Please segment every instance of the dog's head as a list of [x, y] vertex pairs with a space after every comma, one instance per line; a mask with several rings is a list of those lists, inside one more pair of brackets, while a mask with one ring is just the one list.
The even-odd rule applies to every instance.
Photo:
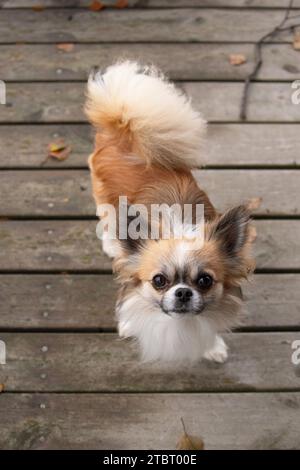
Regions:
[[115, 267], [123, 286], [120, 296], [117, 309], [119, 315], [121, 332], [126, 336], [139, 336], [138, 332], [139, 328], [143, 329], [142, 335], [147, 335], [154, 327], [158, 339], [160, 324], [163, 328], [168, 324], [168, 328], [183, 328], [187, 324], [196, 326], [200, 321], [205, 322], [215, 331], [230, 327], [235, 323], [239, 302], [236, 288], [242, 279], [247, 277], [253, 266], [249, 253], [250, 240], [249, 211], [243, 206], [238, 206], [217, 217], [212, 221], [205, 224], [204, 239], [176, 239], [160, 240], [128, 239], [122, 241], [123, 247], [122, 254], [115, 262]]

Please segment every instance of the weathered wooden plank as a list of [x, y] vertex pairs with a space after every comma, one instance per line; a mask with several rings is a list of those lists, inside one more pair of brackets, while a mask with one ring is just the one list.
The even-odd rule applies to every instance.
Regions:
[[[109, 271], [111, 267], [110, 261], [101, 251], [101, 243], [96, 237], [96, 221], [49, 220], [45, 221], [18, 221], [0, 220], [0, 271], [20, 270], [24, 271], [37, 270], [44, 272], [53, 270], [58, 271], [76, 270], [89, 271], [94, 270]], [[300, 268], [300, 220], [257, 220], [255, 224], [258, 232], [258, 238], [254, 248], [258, 269], [272, 269], [291, 270]]]
[[[84, 124], [76, 125], [72, 124], [68, 125], [58, 125], [52, 124], [43, 126], [35, 125], [4, 125], [0, 126], [0, 138], [1, 142], [0, 151], [0, 168], [39, 168], [43, 166], [46, 168], [51, 167], [66, 168], [87, 167], [87, 158], [93, 148], [93, 134], [91, 126]], [[66, 160], [60, 161], [53, 159], [49, 159], [45, 162], [48, 152], [48, 144], [62, 138], [66, 144], [72, 147], [71, 154]], [[18, 134], [18, 139], [14, 138]], [[286, 126], [284, 126], [283, 131], [285, 130]]]
[[[207, 142], [202, 151], [202, 160], [203, 166], [254, 166], [258, 167], [277, 166], [300, 166], [300, 155], [299, 124], [209, 124]], [[93, 146], [93, 133], [90, 126], [83, 124], [58, 125], [53, 124], [44, 126], [34, 125], [0, 125], [0, 168], [40, 168], [42, 164], [47, 168], [78, 168], [87, 166], [87, 156], [91, 153]], [[44, 163], [47, 153], [48, 144], [58, 138], [63, 138], [65, 143], [72, 146], [72, 151], [68, 159], [61, 161], [50, 159]], [[18, 134], [18, 139], [14, 138]]]
[[[175, 9], [147, 10], [143, 9], [129, 10], [103, 10], [99, 12], [92, 12], [87, 9], [72, 9], [46, 10], [37, 12], [29, 9], [20, 11], [6, 9], [1, 12], [0, 21], [0, 43], [31, 42], [47, 43], [66, 42], [166, 42], [249, 42], [256, 41], [280, 23], [283, 18], [282, 10], [270, 10], [212, 9]], [[271, 42], [291, 41], [293, 35], [286, 30], [277, 38], [272, 38]]]
[[48, 394], [1, 394], [1, 407], [6, 411], [1, 415], [0, 444], [1, 449], [29, 450], [28, 449], [174, 449], [181, 434], [180, 420], [182, 416], [190, 434], [201, 435], [207, 449], [299, 449], [299, 441], [300, 425], [297, 416], [300, 405], [300, 393], [286, 392], [288, 393], [206, 394]]
[[110, 275], [21, 275], [0, 275], [0, 328], [89, 328], [110, 329], [116, 326], [114, 319], [114, 305], [116, 300], [117, 284]]
[[[143, 7], [153, 7], [157, 8], [164, 7], [174, 7], [178, 8], [183, 7], [230, 7], [261, 8], [286, 8], [290, 2], [287, 0], [221, 0], [188, 0], [183, 2], [182, 0], [146, 0], [145, 2], [142, 0], [137, 0], [134, 6]], [[293, 8], [300, 7], [299, 0], [294, 0], [293, 4]], [[7, 0], [10, 1], [17, 2], [21, 0]], [[84, 2], [88, 0], [78, 0]], [[47, 0], [50, 1], [59, 1], [57, 0]], [[27, 1], [35, 1], [33, 0], [24, 0]]]
[[138, 359], [136, 344], [132, 341], [120, 340], [115, 334], [67, 333], [1, 333], [1, 339], [6, 343], [6, 365], [0, 369], [0, 383], [3, 383], [6, 391], [81, 391], [118, 392], [202, 391], [217, 391], [292, 390], [299, 389], [299, 380], [300, 368], [292, 363], [292, 342], [300, 338], [298, 333], [241, 333], [228, 335], [224, 337], [230, 348], [228, 361], [222, 365], [204, 361], [198, 364], [186, 367], [178, 373], [178, 369], [150, 364], [141, 364]]
[[[1, 69], [1, 76], [3, 80], [33, 81], [42, 80], [85, 80], [91, 67], [97, 64], [103, 69], [117, 60], [123, 58], [141, 61], [143, 63], [153, 63], [160, 68], [173, 79], [187, 80], [208, 79], [222, 79], [239, 80], [243, 79], [253, 66], [253, 56], [254, 46], [249, 44], [236, 45], [228, 44], [115, 44], [74, 44], [74, 49], [67, 53], [58, 49], [56, 45], [32, 45], [21, 44], [0, 46], [0, 52], [3, 62]], [[266, 73], [271, 74], [272, 79], [291, 78], [291, 74], [282, 69], [282, 64], [288, 62], [296, 63], [297, 52], [289, 45], [280, 45], [276, 57], [277, 63], [269, 63], [265, 68]], [[244, 53], [247, 57], [249, 62], [239, 67], [235, 67], [229, 64], [229, 55], [233, 53]], [[278, 54], [281, 58], [281, 66], [278, 58]], [[285, 52], [289, 58], [281, 54]], [[261, 76], [264, 77], [264, 71]]]
[[26, 123], [45, 122], [77, 122], [85, 120], [82, 107], [84, 100], [85, 84], [72, 83], [70, 82], [61, 84], [55, 83], [36, 83], [16, 84], [8, 83], [6, 88], [7, 98], [7, 106], [0, 106], [0, 122], [22, 122]]
[[70, 269], [81, 270], [88, 270], [99, 269], [105, 271], [110, 271], [111, 267], [111, 261], [101, 252], [101, 244], [96, 235], [96, 221], [38, 221], [34, 222], [30, 221], [23, 221], [17, 222], [0, 220], [0, 269], [25, 270], [30, 270], [41, 269], [45, 271], [53, 269], [57, 269], [63, 271]]
[[[295, 199], [299, 196], [300, 176], [297, 171], [287, 170], [226, 170], [197, 170], [194, 173], [198, 183], [209, 195], [214, 205], [222, 210], [239, 203], [238, 201], [245, 201], [254, 197], [261, 197], [261, 207], [257, 210], [257, 214], [277, 215], [298, 214], [298, 210]], [[288, 186], [291, 199], [285, 201], [284, 194]]]
[[300, 161], [300, 155], [299, 128], [297, 124], [229, 124], [210, 124], [208, 127], [208, 135], [206, 145], [203, 152], [204, 166], [209, 165], [224, 166], [228, 165], [249, 166], [269, 166], [284, 165], [297, 166]]
[[[85, 170], [43, 170], [38, 171], [0, 171], [0, 216], [16, 217], [21, 216], [95, 216], [95, 205], [91, 193], [89, 172]], [[206, 191], [216, 207], [222, 211], [232, 206], [253, 198], [261, 197], [261, 205], [255, 214], [283, 216], [300, 214], [299, 188], [300, 184], [300, 174], [298, 170], [196, 170], [194, 174], [200, 187]]]
[[[185, 0], [184, 2], [181, 0], [128, 0], [128, 7], [147, 8], [168, 8], [207, 7], [234, 7], [257, 8], [285, 8], [289, 5], [289, 0]], [[45, 8], [53, 7], [57, 8], [74, 7], [72, 8], [80, 7], [84, 8], [90, 6], [91, 2], [90, 0], [43, 0], [42, 7]], [[28, 8], [41, 7], [40, 0], [0, 0], [0, 7], [5, 8]], [[103, 0], [102, 2], [105, 6], [112, 7], [116, 4], [116, 0]], [[300, 3], [299, 0], [294, 0], [293, 4], [293, 8], [300, 7]]]
[[[83, 110], [85, 84], [68, 82], [60, 83], [28, 83], [24, 84], [8, 83], [7, 88], [7, 96], [8, 106], [0, 106], [0, 123], [7, 123], [11, 122], [18, 123], [61, 123], [65, 122], [76, 123], [85, 121]], [[191, 97], [196, 108], [200, 110], [207, 120], [212, 122], [217, 121], [230, 122], [239, 121], [239, 116], [243, 87], [243, 83], [219, 82], [184, 82], [179, 85]], [[300, 122], [300, 106], [292, 103], [292, 94], [298, 91], [292, 89], [290, 83], [254, 83], [250, 91], [248, 110], [248, 121], [261, 122]]]
[[[238, 121], [239, 117], [243, 88], [243, 84], [225, 83], [210, 82], [208, 83], [194, 83], [190, 82], [182, 85], [185, 92], [192, 97], [195, 107], [201, 110], [206, 119], [210, 121]], [[262, 122], [266, 121], [279, 122], [300, 122], [300, 105], [293, 104], [292, 99], [292, 94], [296, 92], [291, 88], [291, 84], [278, 83], [274, 84], [257, 83], [250, 89], [247, 117], [248, 121], [257, 121]]]
[[[87, 170], [79, 170], [65, 171], [57, 170], [45, 171], [10, 171], [0, 171], [0, 214], [3, 216], [16, 216], [17, 214], [25, 216], [33, 215], [38, 216], [50, 215], [51, 216], [92, 216], [96, 216], [96, 211], [90, 188], [90, 177]], [[10, 190], [14, 187], [15, 191]]]
[[[154, 64], [161, 69], [173, 80], [244, 80], [254, 67], [254, 45], [250, 44], [104, 44], [74, 44], [73, 49], [67, 53], [61, 50], [55, 45], [38, 45], [19, 44], [0, 46], [1, 66], [1, 79], [7, 81], [28, 81], [51, 80], [59, 81], [76, 80], [86, 80], [88, 74], [92, 67], [97, 64], [103, 69], [121, 58], [135, 60], [145, 63]], [[264, 61], [256, 80], [289, 81], [298, 79], [300, 71], [299, 53], [289, 44], [265, 45], [262, 51]], [[247, 59], [246, 63], [237, 67], [230, 64], [229, 58], [231, 54], [244, 54]]]
[[[110, 275], [73, 275], [69, 274], [55, 275], [18, 275], [0, 275], [0, 329], [14, 328], [25, 329], [45, 328], [60, 329], [111, 329], [116, 327], [114, 310], [118, 285]], [[243, 284], [243, 292], [245, 300], [245, 315], [240, 326], [250, 328], [291, 328], [300, 328], [300, 292], [299, 288], [300, 278], [299, 274], [283, 274], [269, 275], [259, 274], [254, 276], [252, 282]]]
[[246, 316], [244, 320], [243, 325], [250, 327], [258, 326], [267, 328], [272, 326], [281, 327], [286, 327], [289, 321], [287, 317], [293, 318], [290, 326], [294, 326], [298, 328], [300, 324], [300, 293], [299, 284], [300, 280], [299, 276], [287, 274], [287, 275], [280, 274], [276, 275], [263, 275], [259, 274], [254, 276], [251, 282], [243, 286], [243, 291], [246, 304]]

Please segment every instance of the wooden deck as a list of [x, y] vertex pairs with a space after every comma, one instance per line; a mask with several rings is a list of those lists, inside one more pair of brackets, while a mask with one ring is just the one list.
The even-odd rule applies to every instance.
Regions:
[[[300, 52], [293, 49], [289, 31], [264, 46], [262, 68], [251, 89], [247, 122], [238, 121], [244, 79], [254, 64], [254, 43], [281, 20], [289, 0], [131, 0], [129, 8], [117, 10], [112, 8], [93, 13], [86, 7], [92, 2], [84, 0], [0, 0], [0, 78], [7, 84], [7, 106], [0, 105], [0, 339], [7, 345], [7, 364], [0, 366], [0, 384], [5, 385], [0, 397], [0, 449], [138, 449], [173, 449], [181, 432], [181, 416], [191, 434], [202, 435], [207, 449], [287, 449], [300, 448], [300, 366], [291, 362], [293, 340], [300, 340], [300, 200], [299, 196], [300, 132], [300, 107], [291, 103], [291, 82], [300, 78]], [[98, 63], [103, 67], [120, 57], [136, 58], [157, 64], [189, 94], [211, 124], [201, 169], [195, 172], [198, 180], [220, 210], [252, 197], [262, 197], [262, 203], [256, 214], [258, 237], [256, 245], [257, 270], [253, 282], [244, 288], [248, 313], [241, 328], [226, 338], [230, 348], [229, 361], [223, 365], [204, 363], [179, 373], [139, 364], [133, 344], [116, 338], [113, 310], [116, 288], [112, 278], [110, 261], [102, 253], [95, 233], [96, 221], [86, 161], [92, 147], [92, 132], [82, 112], [85, 82], [90, 68]], [[48, 144], [60, 137], [73, 149], [66, 161], [46, 160]], [[230, 66], [229, 54], [244, 54], [248, 61], [242, 66]], [[67, 53], [57, 47], [57, 43], [74, 43], [73, 49]], [[295, 14], [300, 14], [300, 0], [294, 0]], [[40, 12], [33, 8], [42, 4], [47, 7]]]

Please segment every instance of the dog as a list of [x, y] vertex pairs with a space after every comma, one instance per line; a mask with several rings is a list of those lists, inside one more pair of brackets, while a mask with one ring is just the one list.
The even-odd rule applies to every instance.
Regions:
[[[107, 231], [103, 232], [103, 251], [113, 259], [113, 268], [121, 285], [116, 306], [119, 333], [121, 337], [134, 337], [139, 345], [142, 361], [193, 363], [203, 358], [223, 363], [227, 357], [227, 347], [219, 334], [238, 325], [242, 302], [240, 292], [240, 284], [254, 270], [254, 262], [251, 256], [250, 213], [246, 205], [234, 207], [222, 214], [218, 213], [205, 192], [198, 187], [191, 170], [201, 164], [201, 145], [206, 128], [206, 123], [199, 113], [193, 109], [188, 98], [153, 67], [143, 67], [134, 62], [124, 61], [108, 67], [105, 72], [95, 71], [89, 76], [85, 110], [89, 120], [96, 129], [95, 148], [89, 159], [94, 198], [97, 206], [110, 204], [117, 210], [120, 196], [126, 196], [129, 206], [136, 205], [148, 208], [157, 204], [175, 205], [182, 207], [186, 204], [204, 207], [203, 236], [162, 238], [161, 234], [156, 238], [128, 236], [124, 238], [113, 239]], [[193, 226], [193, 233], [197, 235], [197, 227]]]

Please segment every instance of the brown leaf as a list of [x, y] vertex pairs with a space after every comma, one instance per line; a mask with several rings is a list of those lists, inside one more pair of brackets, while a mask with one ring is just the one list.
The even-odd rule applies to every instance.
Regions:
[[44, 10], [45, 8], [45, 6], [41, 5], [35, 5], [37, 6], [32, 6], [32, 10], [35, 11], [39, 12]]
[[257, 236], [257, 232], [256, 228], [252, 225], [249, 228], [249, 242], [252, 243], [256, 241]]
[[59, 140], [53, 142], [48, 145], [48, 157], [50, 157], [61, 161], [67, 159], [71, 151], [71, 146], [67, 145], [66, 144], [63, 139], [59, 139]]
[[181, 420], [184, 432], [181, 436], [176, 446], [176, 450], [204, 450], [204, 444], [203, 440], [199, 437], [197, 436], [189, 435], [186, 431], [185, 425], [183, 420], [181, 417]]
[[204, 445], [203, 440], [199, 437], [186, 434], [183, 434], [180, 438], [176, 446], [176, 450], [204, 450]]
[[66, 160], [69, 156], [71, 152], [71, 147], [69, 146], [65, 148], [65, 149], [58, 152], [54, 152], [50, 154], [50, 157], [61, 161]]
[[102, 2], [98, 0], [94, 0], [89, 6], [89, 10], [94, 11], [99, 11], [105, 8], [105, 6]]
[[246, 206], [248, 210], [253, 211], [257, 209], [261, 206], [262, 200], [261, 196], [256, 198], [252, 198], [248, 200]]
[[66, 147], [66, 145], [63, 139], [59, 139], [53, 142], [49, 143], [48, 148], [48, 149], [50, 153], [55, 152], [57, 152], [65, 149]]
[[74, 48], [74, 44], [72, 43], [61, 43], [56, 45], [57, 49], [61, 50], [65, 52], [71, 52]]
[[4, 390], [4, 384], [1, 384], [0, 382], [0, 392], [1, 394]]
[[300, 33], [296, 33], [293, 40], [293, 46], [295, 50], [300, 50]]
[[236, 65], [241, 65], [247, 62], [245, 55], [241, 54], [231, 54], [229, 57], [229, 61], [231, 65], [238, 66]]
[[114, 8], [118, 8], [120, 9], [128, 7], [128, 0], [117, 0], [114, 6], [116, 7]]

